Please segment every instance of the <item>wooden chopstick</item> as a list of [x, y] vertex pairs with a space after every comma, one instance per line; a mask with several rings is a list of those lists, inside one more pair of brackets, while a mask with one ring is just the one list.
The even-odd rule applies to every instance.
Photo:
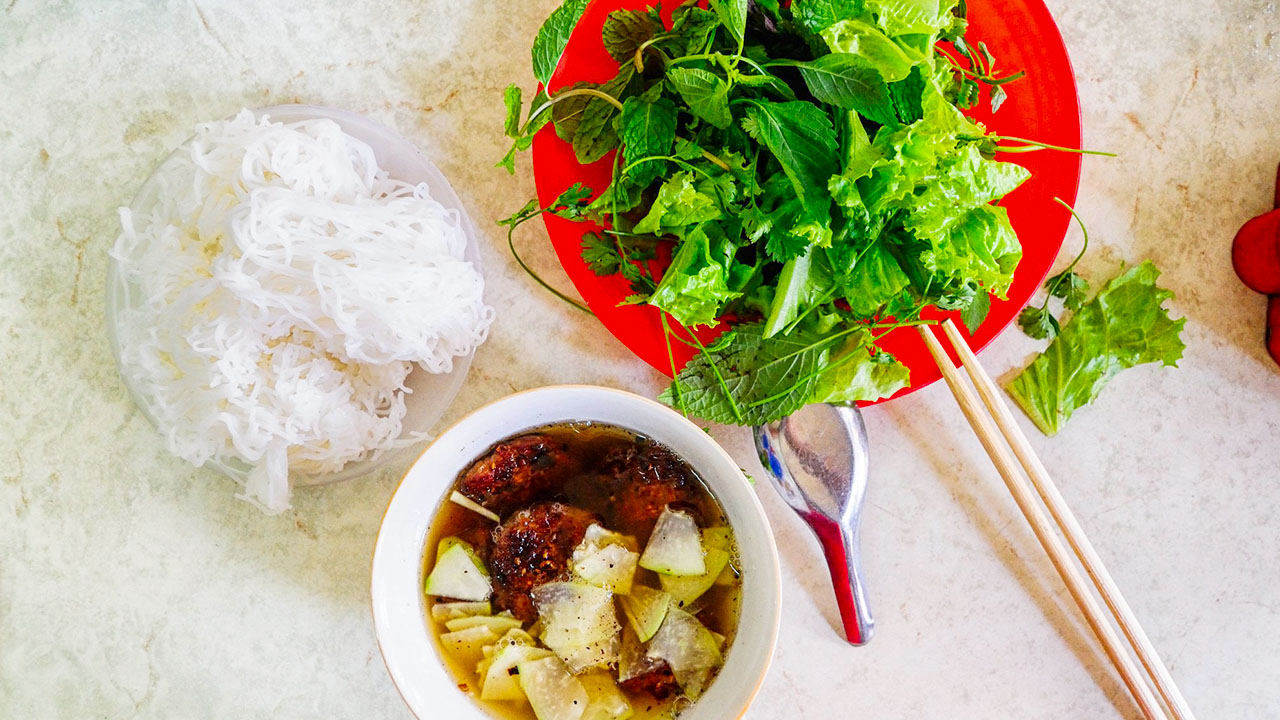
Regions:
[[999, 395], [995, 384], [986, 372], [952, 320], [948, 319], [942, 327], [977, 391], [1052, 517], [1101, 596], [1174, 718], [1178, 720], [1194, 720], [1194, 716], [1168, 670], [1105, 566], [1014, 417], [1008, 405]]
[[1121, 639], [1104, 616], [1102, 606], [1089, 590], [1087, 578], [1073, 563], [1066, 547], [1051, 525], [1051, 520], [1039, 504], [1009, 449], [1003, 442], [991, 416], [985, 413], [973, 391], [963, 380], [937, 339], [926, 326], [917, 326], [919, 331], [962, 411], [995, 465], [1011, 494], [1084, 616], [1087, 623], [1102, 644], [1104, 652], [1115, 667], [1147, 720], [1162, 720], [1166, 717], [1140, 669], [1123, 647]]

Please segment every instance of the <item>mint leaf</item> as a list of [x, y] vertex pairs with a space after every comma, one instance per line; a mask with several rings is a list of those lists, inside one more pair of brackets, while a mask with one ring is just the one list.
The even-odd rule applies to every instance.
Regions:
[[658, 23], [650, 13], [637, 10], [619, 10], [609, 13], [603, 28], [603, 42], [606, 50], [615, 61], [624, 62], [632, 60], [639, 47], [650, 40], [665, 29]]
[[700, 54], [707, 50], [713, 34], [721, 22], [715, 13], [700, 7], [695, 3], [687, 3], [674, 10], [671, 34], [682, 39], [683, 54]]
[[748, 0], [710, 0], [710, 5], [722, 24], [729, 32], [740, 48], [745, 42], [746, 23], [748, 4]]
[[667, 77], [673, 87], [689, 106], [689, 111], [695, 116], [722, 130], [728, 128], [732, 121], [728, 100], [729, 86], [723, 78], [709, 71], [698, 68], [674, 67], [667, 71]]
[[[593, 99], [599, 100], [587, 95], [574, 95], [558, 101], [551, 107], [550, 114], [555, 126], [556, 134], [564, 141], [572, 143], [588, 103]], [[579, 82], [558, 91], [557, 94], [584, 88], [590, 88], [599, 89], [599, 85], [586, 82]]]
[[1174, 294], [1155, 285], [1160, 271], [1148, 261], [1125, 272], [1113, 280], [1091, 301], [1081, 307], [1046, 350], [1008, 384], [1010, 394], [1046, 436], [1056, 434], [1076, 410], [1094, 401], [1111, 378], [1124, 369], [1149, 362], [1175, 367], [1185, 348], [1180, 336], [1186, 319], [1173, 320], [1162, 306]]
[[522, 90], [518, 85], [512, 84], [504, 90], [504, 101], [506, 108], [506, 113], [504, 125], [504, 130], [507, 137], [514, 139], [519, 137], [523, 107]]
[[670, 155], [675, 141], [677, 110], [675, 103], [668, 98], [656, 97], [661, 91], [661, 85], [655, 85], [654, 90], [640, 97], [633, 97], [626, 100], [618, 122], [618, 132], [624, 146], [624, 155], [629, 169], [627, 173], [639, 187], [646, 187], [662, 175], [667, 165], [665, 161], [656, 160], [643, 162], [645, 158]]
[[532, 47], [532, 62], [535, 77], [546, 86], [554, 73], [574, 28], [589, 4], [589, 0], [566, 0], [560, 7], [554, 10], [539, 30]]
[[[582, 165], [597, 162], [619, 145], [619, 138], [612, 121], [618, 112], [614, 105], [598, 97], [590, 97], [584, 106], [574, 131], [573, 144], [576, 158]], [[621, 100], [628, 91], [635, 76], [634, 65], [626, 64], [621, 67], [618, 75], [607, 83], [598, 87], [599, 91]]]
[[795, 63], [812, 94], [820, 101], [857, 112], [864, 117], [883, 125], [896, 123], [897, 118], [885, 83], [879, 72], [871, 67], [859, 56], [845, 53], [832, 53], [808, 62]]
[[800, 101], [781, 103], [753, 100], [747, 107], [743, 127], [751, 137], [764, 144], [780, 163], [811, 218], [818, 219], [827, 217], [830, 199], [827, 190], [830, 177], [838, 172], [838, 159], [835, 133], [827, 114], [811, 103]]

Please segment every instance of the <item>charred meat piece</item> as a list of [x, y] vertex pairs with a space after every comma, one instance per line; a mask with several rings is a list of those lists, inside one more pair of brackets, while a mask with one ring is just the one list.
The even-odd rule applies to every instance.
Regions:
[[613, 520], [619, 531], [646, 538], [667, 505], [697, 513], [693, 501], [696, 495], [695, 480], [680, 459], [669, 450], [659, 445], [650, 444], [643, 446], [631, 446], [611, 451], [604, 461], [605, 470], [610, 476], [615, 488], [611, 505]]
[[654, 669], [641, 675], [633, 677], [619, 683], [621, 689], [630, 694], [643, 694], [648, 695], [657, 700], [663, 700], [680, 693], [680, 688], [669, 665], [664, 661], [658, 660]]
[[500, 444], [469, 468], [460, 481], [458, 488], [463, 495], [502, 516], [514, 509], [531, 503], [555, 488], [579, 468], [566, 443], [541, 434], [531, 434], [515, 438]]
[[572, 552], [583, 539], [586, 529], [599, 519], [590, 512], [555, 502], [537, 504], [515, 513], [495, 530], [489, 567], [492, 575], [497, 609], [510, 611], [523, 622], [530, 622], [538, 617], [530, 592], [537, 587], [567, 575]]

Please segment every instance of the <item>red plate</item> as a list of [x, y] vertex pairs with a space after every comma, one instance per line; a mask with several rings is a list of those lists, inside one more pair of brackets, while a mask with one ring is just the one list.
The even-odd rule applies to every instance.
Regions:
[[[1027, 76], [1008, 86], [1010, 98], [993, 117], [986, 101], [968, 114], [997, 134], [1032, 139], [1048, 144], [1073, 148], [1081, 147], [1080, 111], [1073, 71], [1057, 27], [1042, 0], [970, 0], [970, 42], [984, 41], [996, 56], [1002, 73], [1025, 69]], [[975, 350], [981, 350], [1016, 318], [1045, 278], [1057, 256], [1070, 221], [1069, 213], [1052, 199], [1056, 197], [1074, 205], [1082, 162], [1078, 154], [1047, 151], [1002, 156], [1031, 170], [1032, 178], [1003, 201], [1025, 252], [1006, 301], [994, 300], [986, 321], [968, 341]], [[643, 360], [668, 375], [672, 373], [658, 311], [651, 306], [617, 306], [631, 292], [621, 277], [600, 277], [591, 272], [579, 255], [582, 234], [597, 228], [547, 215], [544, 219], [551, 241], [568, 276], [605, 327]], [[605, 82], [615, 74], [617, 65], [602, 48], [601, 33], [607, 14], [617, 9], [642, 9], [653, 4], [647, 0], [594, 0], [577, 26], [550, 86], [554, 89], [579, 81]], [[536, 137], [532, 150], [538, 196], [545, 207], [574, 182], [581, 182], [598, 193], [610, 183], [612, 156], [586, 167], [576, 161], [571, 147], [548, 127]], [[878, 344], [911, 369], [911, 385], [894, 396], [904, 395], [939, 380], [940, 374], [915, 330], [904, 327], [885, 336]], [[678, 368], [695, 352], [677, 341], [672, 348]], [[926, 310], [925, 317], [943, 317], [943, 313]]]

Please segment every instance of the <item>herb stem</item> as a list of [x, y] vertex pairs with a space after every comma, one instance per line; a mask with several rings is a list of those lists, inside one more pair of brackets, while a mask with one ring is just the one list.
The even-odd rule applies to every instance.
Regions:
[[772, 63], [767, 63], [763, 66], [740, 54], [735, 54], [731, 55], [719, 53], [709, 53], [705, 54], [686, 55], [669, 61], [668, 65], [677, 65], [695, 61], [717, 61], [725, 59], [731, 60], [736, 64], [740, 62], [748, 65], [757, 72], [762, 75], [770, 75], [764, 68], [772, 65]]
[[721, 390], [727, 399], [737, 424], [743, 424], [743, 416], [736, 400], [733, 396], [722, 374], [718, 365], [694, 332], [690, 330], [689, 335], [698, 348], [700, 352], [706, 360], [714, 375]]
[[672, 333], [668, 321], [666, 312], [659, 310], [661, 323], [663, 328], [665, 345], [672, 375], [672, 389], [678, 409], [687, 417], [688, 411], [684, 403], [683, 392], [678, 377], [678, 373], [675, 364], [671, 341]]
[[977, 72], [973, 69], [964, 67], [949, 53], [939, 46], [935, 46], [935, 52], [944, 58], [953, 69], [971, 78], [992, 86], [997, 86], [1013, 82], [1026, 76], [1026, 71], [1019, 71], [1003, 77], [996, 77], [991, 74], [991, 69], [975, 59], [981, 56], [975, 56], [972, 61]]
[[1071, 270], [1079, 263], [1087, 251], [1089, 244], [1089, 236], [1087, 227], [1074, 208], [1058, 197], [1054, 197], [1053, 200], [1068, 210], [1079, 225], [1081, 229], [1083, 237], [1083, 246], [1075, 258], [1067, 269]]
[[[1079, 149], [1053, 145], [1037, 141], [1017, 137], [992, 135], [987, 137], [993, 142], [997, 143], [996, 149], [1001, 152], [1012, 153], [1032, 152], [1046, 149], [1070, 153], [1110, 157], [1117, 157], [1116, 153], [1101, 151]], [[1001, 146], [997, 144], [1003, 141], [1025, 143], [1019, 146]]]
[[[644, 52], [656, 43], [668, 38], [670, 36], [665, 34], [651, 38], [638, 46], [634, 54], [633, 63], [635, 69], [637, 73], [643, 73], [645, 69], [643, 59]], [[665, 62], [669, 63], [670, 59], [660, 48], [654, 48], [663, 58]]]
[[587, 306], [566, 295], [550, 285], [525, 262], [516, 249], [514, 242], [514, 233], [518, 223], [509, 228], [507, 237], [510, 252], [522, 269], [541, 286], [560, 299], [581, 311], [590, 315], [595, 315]]
[[576, 96], [588, 95], [604, 100], [620, 111], [623, 109], [623, 104], [616, 98], [604, 92], [591, 88], [577, 88], [564, 91], [553, 96], [549, 96], [548, 101], [531, 112], [525, 124], [525, 130], [544, 112], [563, 100]]

